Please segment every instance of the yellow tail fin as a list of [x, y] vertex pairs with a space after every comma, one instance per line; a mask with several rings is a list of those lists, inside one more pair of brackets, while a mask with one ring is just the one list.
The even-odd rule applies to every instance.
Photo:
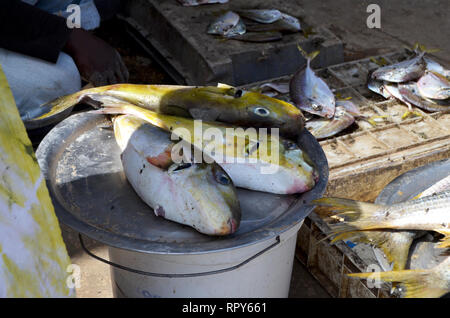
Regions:
[[313, 60], [316, 56], [320, 54], [320, 51], [318, 50], [308, 53], [298, 44], [297, 47], [298, 49], [301, 53], [304, 58], [307, 59], [308, 63]]
[[426, 270], [406, 270], [382, 272], [376, 272], [347, 274], [351, 277], [365, 278], [378, 279], [387, 282], [396, 282], [400, 283], [405, 287], [404, 296], [408, 298], [427, 298], [440, 297], [449, 291], [448, 282], [447, 282], [441, 278], [436, 267], [435, 268]]

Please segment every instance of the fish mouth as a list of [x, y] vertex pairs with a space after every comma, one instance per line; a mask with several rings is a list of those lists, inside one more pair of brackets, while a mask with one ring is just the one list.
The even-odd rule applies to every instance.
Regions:
[[230, 234], [236, 232], [239, 226], [239, 222], [232, 218], [230, 218], [227, 223], [228, 223], [229, 229], [230, 229], [229, 232]]

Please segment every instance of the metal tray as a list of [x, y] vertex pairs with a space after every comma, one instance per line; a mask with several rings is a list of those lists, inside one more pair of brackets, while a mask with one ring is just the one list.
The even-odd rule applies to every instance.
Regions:
[[406, 201], [411, 199], [431, 186], [439, 181], [444, 177], [450, 174], [450, 159], [445, 159], [420, 167], [416, 168], [405, 173], [395, 179], [383, 189], [375, 201], [375, 203], [383, 204], [387, 205]]
[[311, 191], [297, 195], [281, 195], [238, 189], [238, 195], [242, 210], [242, 220], [238, 232], [226, 237], [213, 237], [201, 234], [193, 229], [155, 216], [151, 208], [140, 199], [129, 184], [122, 170], [120, 152], [111, 129], [105, 129], [108, 119], [104, 116], [85, 112], [73, 115], [63, 121], [53, 128], [41, 142], [36, 153], [39, 164], [46, 178], [49, 191], [59, 220], [73, 229], [110, 246], [149, 253], [204, 253], [241, 247], [274, 237], [302, 221], [314, 208], [308, 204], [311, 200], [322, 196], [326, 188], [328, 177], [328, 166], [324, 152], [314, 137], [305, 130], [297, 141], [315, 163], [320, 174], [320, 179]]

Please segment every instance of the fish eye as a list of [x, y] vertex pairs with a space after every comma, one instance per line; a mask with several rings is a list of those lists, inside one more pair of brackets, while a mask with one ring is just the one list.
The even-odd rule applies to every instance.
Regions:
[[178, 165], [177, 166], [175, 169], [173, 169], [174, 172], [177, 171], [183, 170], [192, 166], [192, 163], [182, 163]]
[[244, 92], [240, 89], [239, 89], [235, 91], [234, 96], [235, 98], [239, 98], [242, 97], [243, 93]]
[[270, 113], [271, 112], [267, 109], [263, 107], [257, 107], [254, 109], [254, 113], [258, 115], [263, 117], [267, 117]]
[[285, 141], [284, 145], [287, 150], [293, 150], [297, 148], [297, 144], [296, 144], [293, 142], [289, 141]]
[[231, 183], [231, 179], [225, 174], [220, 172], [215, 174], [215, 178], [217, 182], [223, 185], [229, 185]]
[[248, 142], [245, 146], [244, 151], [244, 155], [247, 156], [251, 155], [253, 152], [259, 149], [259, 142], [254, 143]]
[[320, 105], [316, 104], [312, 104], [312, 106], [313, 110], [320, 111], [322, 111], [323, 107]]

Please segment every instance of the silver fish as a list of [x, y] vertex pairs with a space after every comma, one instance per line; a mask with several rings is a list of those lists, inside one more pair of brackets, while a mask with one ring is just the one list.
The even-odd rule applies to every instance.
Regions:
[[275, 91], [280, 94], [285, 94], [289, 93], [289, 83], [287, 82], [272, 82], [268, 83], [265, 83], [259, 86], [259, 89], [261, 89], [261, 93], [266, 94], [267, 94], [268, 89], [270, 92], [270, 90]]
[[174, 142], [170, 140], [170, 134], [161, 129], [133, 116], [126, 115], [114, 118], [114, 131], [117, 142], [122, 151], [121, 158], [126, 177], [141, 199], [154, 209], [156, 215], [172, 221], [190, 226], [202, 233], [210, 235], [226, 235], [235, 232], [239, 226], [241, 215], [240, 207], [235, 188], [231, 179], [225, 171], [216, 163], [176, 163], [172, 161], [172, 152], [175, 147]]
[[282, 13], [281, 15], [281, 19], [270, 24], [261, 24], [255, 23], [247, 25], [247, 31], [260, 32], [274, 31], [283, 32], [297, 32], [301, 31], [301, 26], [300, 21], [296, 18], [292, 16]]
[[441, 105], [429, 99], [422, 97], [419, 91], [417, 83], [413, 82], [407, 82], [409, 83], [399, 84], [397, 90], [400, 97], [399, 99], [408, 105], [412, 104], [422, 109], [429, 111], [440, 111], [449, 109], [449, 105]]
[[348, 100], [336, 100], [336, 108], [339, 107], [343, 107], [346, 111], [346, 112], [355, 117], [359, 117], [363, 115], [362, 114], [358, 106], [355, 105], [352, 101]]
[[178, 0], [178, 2], [184, 6], [194, 6], [206, 4], [213, 4], [217, 3], [222, 4], [226, 3], [230, 0]]
[[441, 65], [435, 61], [426, 56], [424, 56], [424, 60], [426, 63], [426, 69], [432, 72], [434, 72], [446, 77], [447, 79], [450, 78], [450, 70], [446, 69]]
[[337, 106], [334, 117], [331, 119], [321, 118], [314, 120], [306, 121], [305, 126], [316, 139], [321, 139], [333, 136], [345, 129], [354, 123], [355, 119], [345, 108], [341, 106]]
[[368, 88], [372, 91], [383, 96], [383, 97], [387, 99], [387, 98], [391, 97], [391, 94], [384, 89], [385, 82], [376, 80], [372, 78], [370, 78], [368, 82]]
[[335, 99], [334, 95], [326, 83], [314, 73], [310, 66], [311, 60], [320, 52], [316, 51], [308, 54], [300, 47], [298, 48], [307, 61], [306, 66], [295, 73], [290, 82], [290, 97], [294, 104], [300, 109], [322, 117], [333, 118], [335, 111]]
[[278, 32], [247, 32], [243, 34], [237, 34], [233, 36], [229, 36], [230, 39], [242, 41], [247, 42], [251, 42], [262, 43], [269, 42], [278, 41], [282, 39], [282, 34]]
[[450, 98], [450, 81], [445, 77], [437, 73], [434, 73], [430, 71], [425, 71], [425, 74], [417, 81], [417, 85], [419, 92], [423, 97], [433, 99], [437, 99], [441, 100]]
[[417, 56], [411, 59], [390, 65], [385, 66], [380, 68], [376, 70], [372, 73], [372, 78], [377, 80], [381, 80], [398, 83], [403, 82], [414, 80], [422, 76], [426, 68], [426, 64], [423, 58], [424, 51]]
[[244, 34], [246, 30], [245, 31], [245, 26], [241, 20], [238, 14], [232, 11], [228, 11], [223, 14], [216, 19], [208, 26], [207, 31], [208, 34], [219, 35], [226, 36], [224, 37], [233, 36], [239, 34]]
[[274, 22], [282, 18], [282, 15], [280, 11], [275, 9], [251, 9], [247, 10], [241, 10], [237, 11], [238, 14], [243, 17], [260, 23], [269, 24]]

